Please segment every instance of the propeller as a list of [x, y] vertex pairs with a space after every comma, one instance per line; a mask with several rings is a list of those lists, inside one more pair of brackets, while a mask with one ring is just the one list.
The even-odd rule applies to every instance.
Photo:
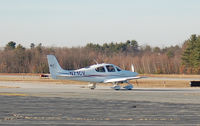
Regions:
[[135, 72], [134, 65], [132, 63], [131, 67], [131, 71], [134, 72]]

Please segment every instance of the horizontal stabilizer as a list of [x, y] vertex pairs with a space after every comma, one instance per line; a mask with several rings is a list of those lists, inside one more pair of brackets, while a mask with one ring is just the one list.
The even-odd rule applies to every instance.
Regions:
[[75, 75], [63, 74], [58, 74], [57, 77], [81, 77], [79, 75]]

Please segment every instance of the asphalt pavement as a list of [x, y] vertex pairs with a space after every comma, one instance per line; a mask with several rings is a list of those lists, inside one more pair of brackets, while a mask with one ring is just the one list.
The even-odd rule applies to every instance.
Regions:
[[88, 89], [86, 86], [82, 85], [63, 84], [41, 83], [34, 82], [30, 83], [14, 82], [0, 82], [1, 87], [7, 86], [7, 88], [0, 88], [0, 125], [32, 126], [33, 125], [56, 125], [60, 126], [65, 125], [133, 125], [186, 125], [190, 126], [193, 125], [200, 125], [200, 88], [184, 88], [180, 89], [168, 88], [170, 89], [162, 88], [136, 88], [130, 91], [124, 90], [115, 91], [106, 86], [97, 85], [97, 89], [93, 90]]

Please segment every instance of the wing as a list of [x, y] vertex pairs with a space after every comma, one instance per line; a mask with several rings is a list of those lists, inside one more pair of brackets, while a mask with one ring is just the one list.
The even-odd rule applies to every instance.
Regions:
[[140, 79], [144, 77], [123, 77], [125, 78], [120, 78], [108, 79], [103, 82], [106, 83], [119, 82], [129, 80], [136, 79]]

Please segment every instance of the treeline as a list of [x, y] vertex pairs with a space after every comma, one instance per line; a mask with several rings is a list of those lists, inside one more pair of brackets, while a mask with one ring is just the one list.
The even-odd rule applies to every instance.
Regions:
[[95, 51], [99, 53], [104, 57], [103, 61], [112, 63], [118, 65], [123, 68], [126, 69], [130, 69], [130, 64], [134, 64], [135, 67], [137, 72], [142, 73], [152, 73], [161, 74], [165, 73], [169, 74], [174, 73], [180, 73], [185, 72], [180, 70], [181, 58], [182, 48], [177, 45], [163, 48], [162, 49], [158, 47], [151, 47], [150, 45], [142, 46], [138, 46], [138, 44], [136, 40], [128, 41], [124, 43], [112, 43], [108, 44], [106, 43], [102, 45], [89, 43], [85, 46], [90, 50], [91, 50]]
[[200, 73], [200, 36], [192, 35], [190, 39], [186, 40], [183, 44], [183, 46], [172, 46], [163, 48], [157, 47], [151, 47], [150, 45], [140, 46], [137, 41], [133, 40], [129, 40], [125, 42], [111, 43], [106, 43], [102, 45], [90, 43], [83, 47], [70, 48], [66, 47], [44, 47], [41, 43], [37, 45], [33, 43], [30, 44], [30, 48], [26, 48], [19, 44], [17, 46], [17, 43], [12, 41], [5, 45], [4, 49], [0, 51], [0, 73], [49, 73], [48, 66], [46, 56], [48, 54], [55, 54], [59, 62], [64, 69], [75, 69], [88, 66], [93, 64], [97, 61], [99, 63], [105, 62], [108, 63], [112, 63], [119, 66], [124, 69], [130, 69], [130, 65], [134, 64], [136, 71], [140, 73], [163, 74], [184, 74], [182, 73], [191, 74], [196, 74]]

